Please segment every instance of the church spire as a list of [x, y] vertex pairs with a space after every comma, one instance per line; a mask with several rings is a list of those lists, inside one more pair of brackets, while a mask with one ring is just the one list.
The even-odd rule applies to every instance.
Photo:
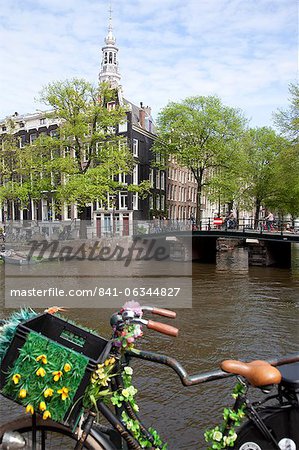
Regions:
[[100, 83], [104, 82], [108, 82], [112, 88], [118, 87], [121, 77], [119, 73], [118, 62], [118, 48], [116, 45], [116, 39], [113, 33], [112, 18], [112, 8], [110, 2], [109, 15], [108, 33], [105, 39], [105, 44], [102, 48], [102, 58], [101, 67], [99, 75], [99, 79]]

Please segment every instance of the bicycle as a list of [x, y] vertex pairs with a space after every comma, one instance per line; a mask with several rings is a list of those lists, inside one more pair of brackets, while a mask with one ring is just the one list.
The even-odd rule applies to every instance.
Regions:
[[[130, 387], [132, 373], [129, 362], [134, 358], [168, 366], [175, 371], [184, 386], [190, 386], [234, 376], [239, 380], [234, 396], [235, 402], [232, 408], [226, 410], [225, 424], [207, 433], [207, 437], [213, 440], [211, 448], [218, 449], [230, 447], [235, 450], [299, 450], [299, 354], [290, 355], [279, 360], [243, 362], [226, 360], [221, 363], [221, 369], [195, 375], [189, 375], [179, 362], [172, 357], [138, 349], [133, 346], [135, 340], [142, 335], [141, 326], [175, 337], [179, 333], [176, 328], [167, 324], [144, 319], [144, 313], [151, 313], [170, 318], [176, 318], [176, 312], [155, 307], [141, 306], [135, 302], [128, 302], [120, 311], [112, 315], [111, 320], [113, 345], [105, 362], [93, 376], [97, 381], [105, 373], [109, 393], [106, 398], [114, 399], [114, 409], [108, 406], [101, 396], [91, 407], [87, 409], [78, 426], [74, 429], [50, 420], [43, 420], [39, 413], [19, 418], [2, 426], [0, 430], [0, 446], [4, 450], [12, 449], [37, 450], [61, 449], [66, 450], [139, 450], [143, 448], [162, 449], [166, 448], [158, 434], [144, 425], [139, 418], [134, 398], [134, 388]], [[251, 402], [249, 393], [251, 389], [259, 389], [265, 396], [260, 400]], [[241, 415], [247, 420], [235, 431], [235, 426], [239, 424]], [[102, 422], [103, 417], [109, 425]], [[125, 395], [124, 390], [131, 391]], [[221, 446], [226, 441], [226, 446]]]

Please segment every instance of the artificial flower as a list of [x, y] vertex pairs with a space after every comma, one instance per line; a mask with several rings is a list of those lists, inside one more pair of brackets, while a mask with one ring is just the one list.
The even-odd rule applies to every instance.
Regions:
[[48, 360], [47, 362], [47, 356], [44, 354], [40, 355], [36, 358], [37, 363], [38, 362], [40, 361], [44, 364], [47, 364]]
[[46, 372], [44, 368], [41, 367], [36, 371], [36, 375], [42, 377], [44, 377], [46, 374]]
[[54, 389], [48, 388], [44, 391], [44, 396], [45, 398], [53, 396], [54, 391], [52, 390]]
[[39, 410], [41, 411], [45, 411], [47, 407], [45, 402], [43, 401], [41, 401], [39, 405]]
[[30, 404], [29, 403], [26, 407], [26, 413], [31, 413], [33, 416], [34, 412], [34, 407]]
[[115, 363], [115, 358], [113, 357], [109, 358], [111, 359], [106, 359], [104, 363], [105, 366], [111, 365]]
[[71, 365], [68, 363], [67, 362], [64, 366], [64, 370], [65, 372], [69, 372], [71, 369]]
[[12, 379], [15, 385], [18, 384], [21, 378], [21, 375], [17, 373], [18, 374], [14, 374], [12, 377]]
[[51, 418], [51, 414], [50, 411], [46, 410], [45, 412], [44, 410], [43, 416], [43, 420], [46, 420], [47, 418]]
[[22, 398], [26, 398], [27, 394], [27, 393], [26, 389], [21, 389], [19, 393], [19, 397]]
[[63, 373], [62, 371], [55, 371], [53, 372], [52, 373], [53, 377], [54, 375], [53, 379], [55, 382], [60, 381], [58, 380], [62, 377]]
[[125, 369], [124, 370], [125, 374], [130, 375], [134, 374], [133, 373], [133, 369], [131, 367], [127, 366], [123, 368]]
[[61, 398], [63, 401], [67, 399], [65, 398], [68, 398], [69, 389], [67, 387], [63, 387], [63, 388], [58, 390], [57, 393], [60, 394], [61, 394]]
[[230, 436], [224, 436], [223, 440], [227, 447], [228, 446], [232, 446], [235, 441], [237, 438], [237, 434], [235, 432]]
[[213, 434], [213, 440], [218, 441], [216, 442], [220, 442], [223, 436], [223, 434], [219, 431], [215, 431]]

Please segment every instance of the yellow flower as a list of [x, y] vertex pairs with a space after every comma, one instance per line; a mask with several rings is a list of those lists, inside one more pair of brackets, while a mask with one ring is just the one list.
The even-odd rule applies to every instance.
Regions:
[[21, 375], [17, 373], [18, 374], [14, 374], [12, 377], [12, 379], [15, 385], [18, 384], [21, 378]]
[[36, 371], [36, 375], [42, 377], [44, 377], [46, 374], [46, 370], [45, 372], [44, 368], [40, 367], [42, 368], [40, 368]]
[[63, 374], [62, 371], [56, 371], [52, 372], [53, 377], [54, 375], [53, 379], [55, 382], [59, 381], [59, 380]]
[[41, 401], [39, 405], [40, 412], [41, 411], [45, 411], [47, 407], [45, 402], [43, 401]]
[[46, 410], [43, 414], [43, 420], [46, 420], [47, 418], [51, 418], [51, 414], [50, 411]]
[[44, 354], [40, 355], [36, 358], [36, 360], [37, 362], [41, 360], [43, 364], [47, 364], [48, 360], [47, 362], [47, 356]]
[[104, 363], [105, 366], [112, 365], [115, 363], [115, 358], [113, 357], [109, 359], [106, 359]]
[[54, 393], [53, 389], [49, 388], [47, 388], [44, 392], [44, 396], [45, 398], [53, 396], [53, 391]]
[[64, 366], [64, 370], [65, 372], [69, 372], [71, 369], [71, 365], [68, 363], [67, 362]]
[[30, 404], [28, 404], [26, 408], [26, 413], [29, 413], [34, 414], [34, 409], [32, 405]]
[[27, 394], [27, 393], [26, 389], [21, 389], [19, 393], [19, 397], [22, 398], [26, 398]]
[[68, 398], [68, 394], [69, 390], [67, 387], [63, 387], [63, 388], [58, 390], [57, 393], [60, 394], [61, 394], [61, 398], [63, 401], [67, 399], [65, 398]]

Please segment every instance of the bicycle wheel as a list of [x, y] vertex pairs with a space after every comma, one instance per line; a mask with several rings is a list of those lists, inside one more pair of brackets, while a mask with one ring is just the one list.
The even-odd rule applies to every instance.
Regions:
[[[36, 450], [73, 450], [76, 443], [76, 436], [71, 431], [71, 430], [61, 425], [51, 421], [43, 421], [42, 423], [38, 418], [36, 427], [37, 431], [36, 436]], [[0, 431], [0, 443], [5, 433], [9, 431], [15, 431], [21, 434], [24, 438], [26, 444], [23, 450], [32, 450], [32, 422], [30, 417], [22, 417], [7, 424], [1, 426]], [[90, 435], [89, 435], [83, 448], [86, 450], [105, 450], [105, 448], [101, 445]]]
[[[273, 408], [266, 409], [261, 415], [264, 422], [273, 435], [282, 450], [299, 450], [299, 432], [298, 428], [299, 418], [299, 409], [295, 407], [285, 408], [279, 408], [273, 411]], [[273, 450], [275, 449], [274, 445], [269, 442], [257, 428], [253, 423], [249, 421], [244, 424], [239, 431], [237, 440], [233, 449], [236, 450]]]

